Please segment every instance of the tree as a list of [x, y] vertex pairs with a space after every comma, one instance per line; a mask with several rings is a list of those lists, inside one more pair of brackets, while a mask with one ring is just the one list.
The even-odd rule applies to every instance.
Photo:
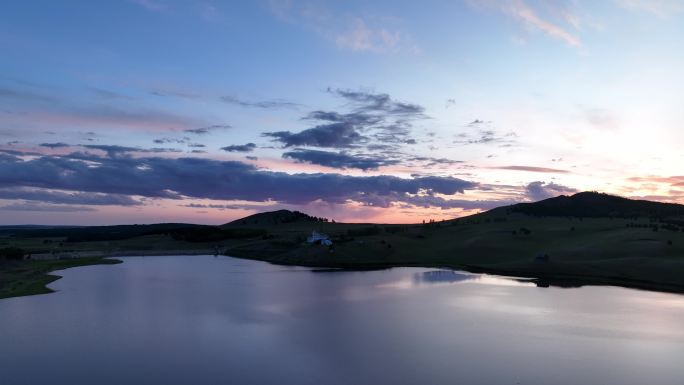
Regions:
[[26, 254], [26, 252], [22, 249], [14, 247], [9, 247], [5, 248], [1, 248], [0, 251], [0, 259], [15, 260], [22, 260]]

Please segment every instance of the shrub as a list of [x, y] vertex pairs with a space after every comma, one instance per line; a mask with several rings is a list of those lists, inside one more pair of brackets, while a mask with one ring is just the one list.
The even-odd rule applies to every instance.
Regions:
[[27, 253], [22, 249], [14, 247], [9, 247], [5, 248], [0, 248], [0, 259], [15, 260], [22, 260]]

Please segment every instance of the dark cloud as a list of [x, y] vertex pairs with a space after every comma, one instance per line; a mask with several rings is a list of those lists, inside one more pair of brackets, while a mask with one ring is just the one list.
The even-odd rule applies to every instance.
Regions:
[[412, 195], [404, 193], [396, 193], [384, 196], [379, 196], [371, 194], [362, 194], [354, 199], [369, 206], [384, 208], [390, 207], [398, 201], [403, 208], [418, 207], [428, 208], [431, 207], [437, 207], [446, 210], [451, 209], [474, 210], [489, 210], [494, 208], [512, 204], [518, 202], [511, 200], [474, 200], [452, 199], [446, 199], [442, 197], [431, 195]]
[[285, 147], [302, 147], [309, 146], [313, 147], [347, 149], [369, 146], [383, 145], [396, 150], [402, 145], [418, 143], [415, 139], [410, 137], [414, 120], [427, 118], [422, 106], [393, 100], [388, 94], [379, 94], [362, 91], [355, 91], [329, 88], [328, 92], [346, 100], [350, 111], [342, 113], [334, 111], [314, 110], [303, 116], [301, 120], [313, 120], [321, 123], [297, 133], [289, 131], [267, 132], [262, 135], [273, 138]]
[[412, 156], [408, 155], [403, 159], [407, 162], [418, 162], [421, 166], [426, 167], [430, 167], [440, 165], [450, 165], [459, 164], [463, 163], [463, 161], [444, 158], [439, 158], [420, 156]]
[[379, 94], [363, 91], [358, 91], [328, 88], [328, 92], [341, 97], [345, 99], [354, 105], [358, 111], [377, 112], [382, 112], [391, 114], [406, 115], [423, 115], [425, 109], [420, 105], [402, 102], [394, 100], [387, 94], [383, 93]]
[[318, 110], [311, 112], [301, 119], [310, 120], [317, 120], [338, 123], [344, 123], [352, 125], [367, 126], [381, 123], [384, 119], [380, 116], [360, 112], [344, 113], [340, 113], [332, 111], [326, 111]]
[[0, 211], [6, 210], [7, 211], [24, 211], [47, 212], [87, 212], [98, 211], [91, 207], [82, 206], [62, 205], [47, 205], [28, 202], [29, 203], [14, 203], [2, 206], [0, 206]]
[[171, 138], [165, 137], [163, 138], [155, 139], [152, 141], [156, 144], [163, 144], [170, 143], [179, 144], [183, 144], [187, 143], [190, 139], [189, 137], [177, 138]]
[[50, 148], [52, 149], [61, 148], [65, 148], [70, 147], [70, 145], [66, 143], [61, 142], [58, 142], [54, 143], [43, 143], [39, 145], [42, 147]]
[[289, 101], [282, 99], [275, 99], [259, 101], [250, 101], [246, 100], [233, 96], [222, 96], [220, 99], [224, 102], [230, 104], [246, 107], [265, 109], [297, 108], [299, 104]]
[[256, 148], [256, 144], [254, 143], [246, 143], [248, 144], [240, 145], [232, 145], [224, 147], [221, 148], [221, 150], [229, 152], [251, 152]]
[[554, 197], [565, 194], [570, 194], [578, 192], [576, 189], [565, 186], [551, 182], [547, 183], [540, 181], [535, 181], [528, 184], [525, 188], [525, 194], [529, 199], [533, 201], [537, 201], [545, 199]]
[[4, 87], [0, 87], [0, 99], [19, 101], [28, 102], [50, 102], [54, 101], [54, 98], [29, 92], [23, 90]]
[[353, 124], [342, 122], [336, 122], [317, 126], [297, 133], [293, 133], [289, 131], [268, 132], [261, 135], [272, 138], [282, 143], [284, 147], [303, 146], [309, 146], [333, 148], [349, 148], [368, 139], [358, 133]]
[[301, 162], [315, 164], [330, 167], [344, 169], [348, 168], [365, 170], [376, 169], [380, 167], [398, 163], [397, 161], [384, 159], [383, 157], [361, 156], [350, 155], [342, 152], [332, 152], [315, 150], [297, 149], [295, 151], [285, 152], [281, 157], [292, 159]]
[[232, 126], [228, 125], [210, 125], [212, 126], [201, 127], [199, 128], [185, 129], [184, 132], [201, 135], [207, 134], [213, 131], [219, 130], [223, 130], [232, 128]]
[[47, 203], [58, 204], [98, 205], [112, 205], [129, 206], [140, 205], [141, 202], [126, 195], [114, 194], [107, 194], [87, 192], [75, 192], [53, 191], [41, 189], [21, 188], [5, 188], [0, 190], [0, 199], [39, 201]]
[[452, 177], [441, 177], [431, 176], [406, 179], [386, 175], [376, 176], [353, 176], [330, 173], [306, 174], [293, 174], [260, 170], [254, 166], [236, 161], [221, 161], [201, 158], [119, 157], [91, 157], [83, 161], [78, 154], [66, 156], [43, 156], [26, 160], [8, 155], [0, 156], [0, 188], [33, 188], [111, 194], [131, 195], [155, 198], [178, 198], [182, 196], [205, 199], [242, 200], [255, 202], [274, 201], [290, 204], [305, 204], [317, 201], [332, 203], [343, 203], [353, 200], [363, 201], [369, 197], [384, 197], [400, 203], [417, 194], [432, 196], [436, 194], [451, 195], [476, 187], [475, 183]]
[[150, 153], [182, 152], [178, 149], [168, 148], [153, 148], [147, 149], [135, 147], [122, 146], [118, 145], [82, 145], [81, 147], [98, 150], [106, 152], [109, 157], [117, 157], [133, 152]]
[[533, 172], [542, 173], [569, 173], [569, 171], [565, 170], [550, 168], [542, 167], [528, 166], [524, 166], [513, 165], [509, 166], [493, 167], [496, 169], [508, 170], [521, 171]]

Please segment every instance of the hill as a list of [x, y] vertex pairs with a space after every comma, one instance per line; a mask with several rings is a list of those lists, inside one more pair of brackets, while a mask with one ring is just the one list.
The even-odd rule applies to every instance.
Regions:
[[[220, 254], [281, 264], [332, 268], [367, 269], [400, 266], [447, 267], [465, 270], [537, 278], [540, 285], [557, 284], [565, 285], [608, 284], [684, 293], [684, 205], [628, 199], [590, 191], [570, 196], [561, 196], [534, 203], [524, 203], [497, 208], [483, 213], [448, 221], [400, 225], [337, 223], [295, 211], [282, 210], [256, 214], [219, 226], [171, 224], [70, 228], [6, 229], [0, 236], [0, 248], [20, 248], [34, 259], [48, 259], [93, 256]], [[312, 231], [326, 233], [334, 243], [331, 247], [305, 242]], [[0, 292], [14, 286], [0, 282]], [[31, 262], [24, 261], [23, 269]], [[0, 271], [4, 268], [0, 258]], [[15, 265], [20, 262], [5, 261]]]
[[661, 218], [680, 217], [684, 216], [684, 205], [643, 200], [634, 200], [607, 194], [595, 192], [583, 192], [568, 196], [563, 195], [532, 203], [521, 203], [492, 210], [498, 212], [504, 211], [535, 216], [557, 216], [583, 218], [636, 218], [640, 217]]
[[327, 219], [315, 217], [309, 215], [298, 211], [282, 210], [278, 210], [276, 211], [264, 212], [251, 215], [228, 223], [223, 225], [224, 226], [246, 225], [253, 226], [266, 226], [304, 222], [327, 222]]

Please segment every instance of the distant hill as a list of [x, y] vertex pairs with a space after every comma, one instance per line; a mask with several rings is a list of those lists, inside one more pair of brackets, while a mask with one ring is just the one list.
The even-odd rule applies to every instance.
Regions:
[[581, 192], [570, 196], [563, 195], [532, 203], [522, 203], [495, 209], [492, 211], [499, 211], [504, 210], [510, 213], [520, 213], [535, 216], [564, 216], [593, 218], [604, 217], [629, 218], [636, 217], [652, 217], [657, 218], [684, 217], [684, 205], [643, 200], [635, 200], [597, 192]]
[[139, 225], [86, 226], [82, 227], [58, 226], [5, 226], [0, 229], [0, 235], [15, 237], [38, 238], [65, 238], [66, 241], [71, 242], [106, 241], [120, 240], [149, 235], [164, 234], [174, 233], [179, 231], [198, 230], [204, 230], [213, 228], [213, 226], [187, 224], [181, 223], [159, 223], [161, 224]]
[[272, 225], [293, 223], [300, 222], [316, 222], [327, 221], [327, 219], [315, 217], [309, 215], [298, 211], [282, 210], [275, 211], [254, 214], [228, 223], [223, 226], [245, 225], [252, 226], [268, 226]]

